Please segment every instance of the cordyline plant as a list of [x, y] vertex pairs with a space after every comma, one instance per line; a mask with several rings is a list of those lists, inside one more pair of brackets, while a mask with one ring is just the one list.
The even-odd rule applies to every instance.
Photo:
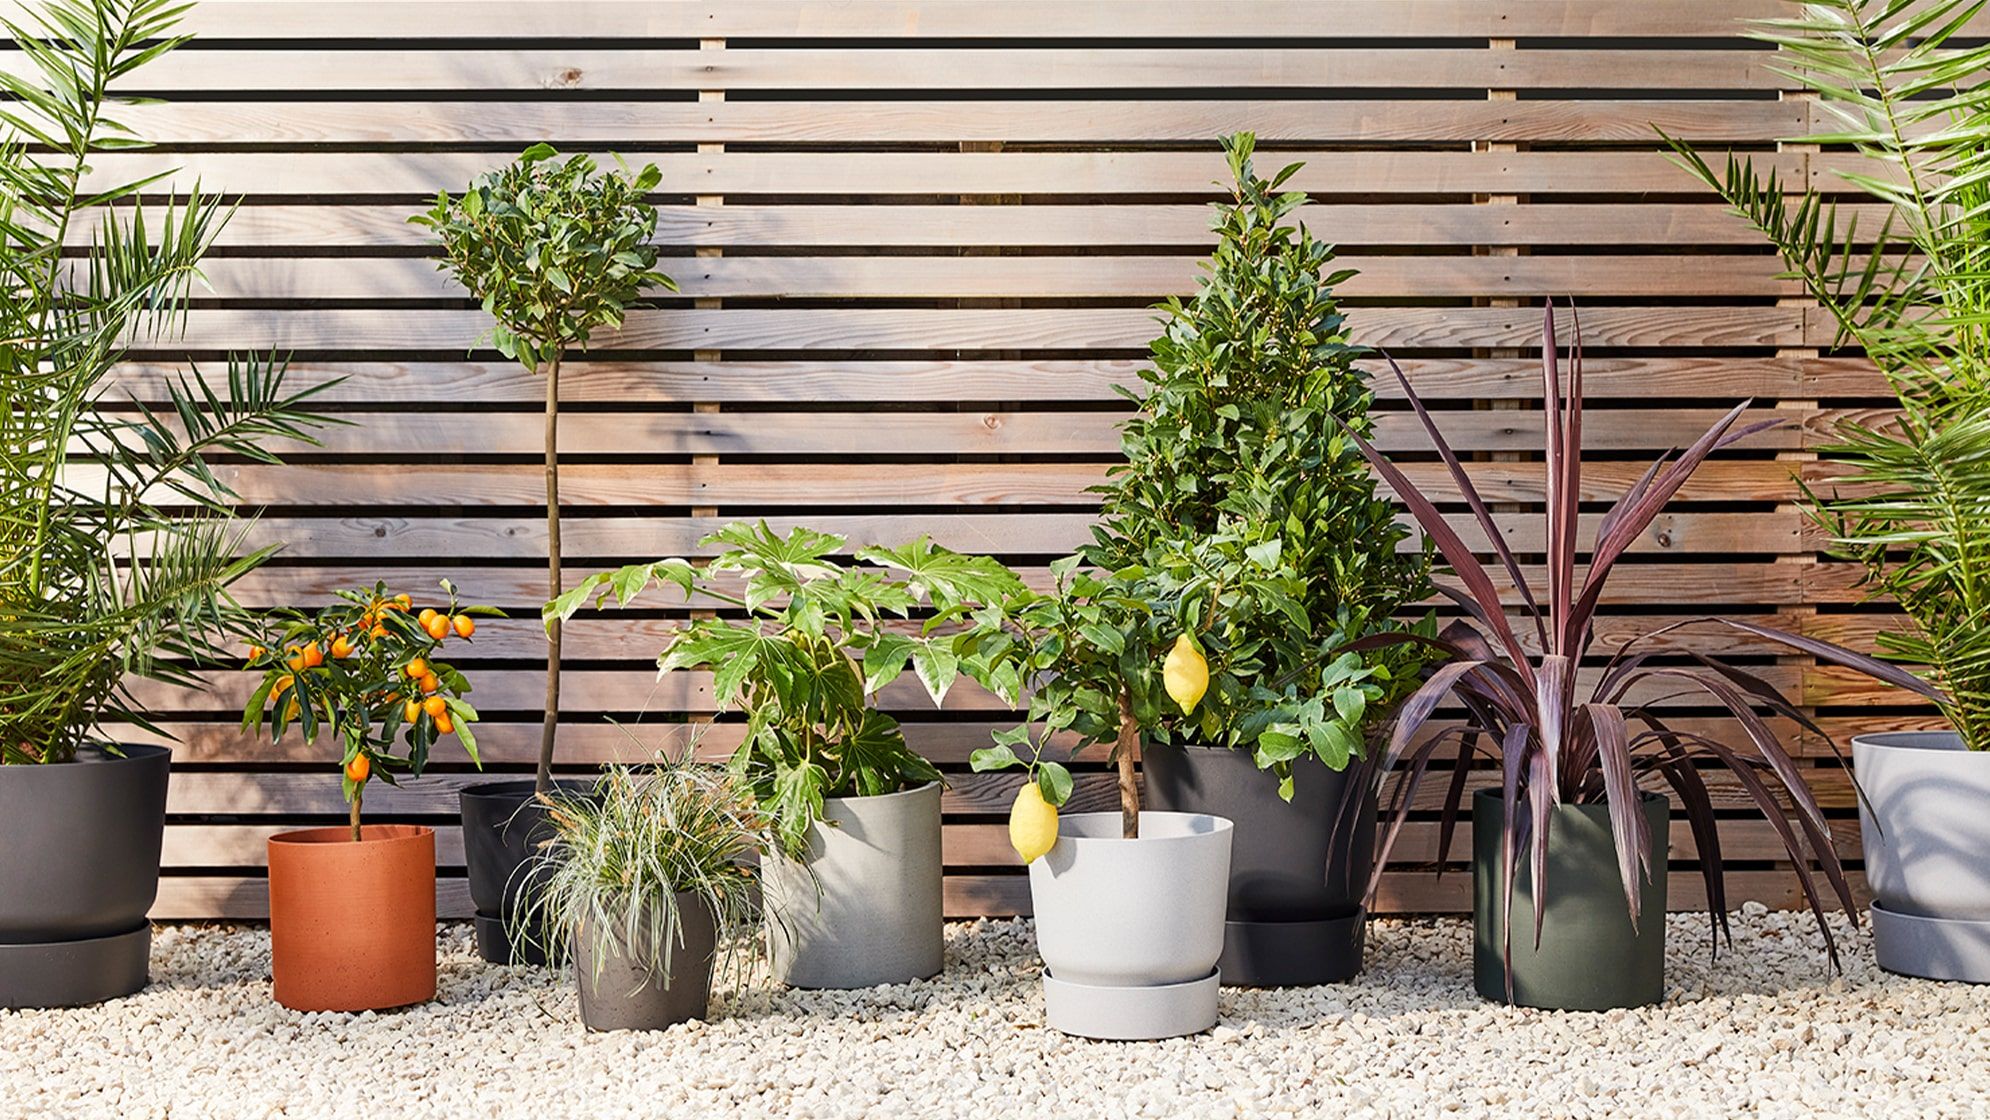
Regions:
[[15, 57], [0, 73], [0, 118], [8, 134], [0, 140], [0, 348], [0, 764], [67, 762], [91, 739], [113, 737], [119, 724], [165, 733], [148, 722], [126, 687], [138, 677], [199, 687], [195, 667], [220, 661], [251, 620], [228, 590], [277, 550], [245, 548], [230, 507], [236, 495], [208, 464], [215, 454], [274, 464], [269, 447], [324, 421], [299, 406], [314, 391], [286, 394], [282, 362], [229, 358], [225, 387], [197, 371], [166, 381], [167, 407], [113, 411], [104, 396], [133, 344], [158, 345], [179, 336], [204, 254], [233, 211], [201, 191], [148, 207], [137, 200], [172, 171], [108, 185], [85, 185], [101, 153], [146, 146], [115, 118], [111, 83], [142, 84], [138, 69], [186, 41], [173, 33], [186, 5], [146, 0], [48, 0], [4, 27]]
[[[339, 602], [312, 615], [288, 610], [271, 618], [264, 642], [250, 649], [247, 667], [262, 673], [262, 680], [245, 705], [242, 726], [245, 731], [268, 731], [275, 742], [294, 725], [310, 743], [325, 729], [341, 740], [340, 762], [352, 840], [361, 840], [361, 814], [366, 785], [374, 778], [396, 786], [395, 771], [416, 779], [425, 771], [432, 747], [444, 736], [455, 735], [472, 761], [480, 765], [473, 725], [479, 715], [465, 698], [472, 688], [461, 672], [436, 656], [449, 639], [471, 640], [477, 616], [499, 615], [494, 608], [460, 605], [454, 587], [445, 579], [441, 609], [415, 605], [410, 596], [390, 594], [385, 584], [338, 592]], [[397, 739], [406, 749], [405, 757], [395, 753]]]
[[[556, 149], [542, 142], [525, 151], [513, 164], [480, 177], [457, 199], [442, 192], [431, 210], [408, 220], [432, 229], [447, 253], [438, 267], [452, 273], [496, 321], [488, 338], [499, 351], [545, 379], [544, 440], [549, 600], [562, 592], [558, 457], [559, 375], [568, 350], [586, 346], [595, 330], [621, 327], [627, 309], [652, 287], [675, 291], [675, 282], [655, 269], [657, 250], [651, 243], [658, 215], [643, 198], [662, 178], [654, 164], [632, 174], [623, 170], [601, 173], [591, 158], [577, 154], [560, 163]], [[543, 793], [551, 788], [560, 696], [561, 630], [556, 618], [548, 626], [546, 690], [536, 789]]]
[[[1443, 807], [1438, 862], [1445, 860], [1474, 755], [1484, 752], [1500, 765], [1504, 816], [1500, 887], [1510, 907], [1518, 860], [1529, 858], [1537, 945], [1551, 883], [1545, 882], [1552, 808], [1560, 804], [1606, 804], [1631, 920], [1639, 921], [1641, 882], [1654, 872], [1654, 847], [1638, 805], [1641, 785], [1661, 777], [1682, 804], [1696, 840], [1711, 920], [1726, 932], [1724, 874], [1714, 806], [1696, 763], [1707, 759], [1730, 772], [1779, 834], [1819, 923], [1833, 964], [1838, 959], [1810, 862], [1817, 862], [1840, 904], [1856, 919], [1854, 903], [1822, 812], [1803, 776], [1757, 708], [1784, 716], [1829, 741], [1821, 729], [1759, 676], [1690, 650], [1687, 665], [1663, 663], [1659, 639], [1696, 622], [1727, 627], [1928, 695], [1930, 686], [1897, 667], [1830, 643], [1738, 620], [1706, 617], [1665, 625], [1623, 643], [1585, 689], [1577, 672], [1594, 645], [1594, 617], [1611, 570], [1710, 454], [1781, 422], [1770, 419], [1736, 426], [1748, 403], [1733, 409], [1676, 458], [1661, 456], [1607, 512], [1598, 526], [1586, 570], [1578, 573], [1577, 521], [1582, 484], [1582, 382], [1579, 329], [1565, 386], [1557, 360], [1553, 306], [1544, 313], [1543, 364], [1546, 492], [1546, 598], [1538, 599], [1465, 470], [1399, 367], [1390, 362], [1418, 417], [1523, 602], [1522, 616], [1541, 652], [1534, 655], [1507, 617], [1496, 582], [1431, 501], [1388, 459], [1357, 436], [1363, 453], [1404, 501], [1464, 586], [1445, 590], [1471, 620], [1449, 624], [1437, 640], [1452, 656], [1403, 704], [1389, 744], [1388, 767], [1408, 767], [1389, 810], [1393, 817], [1376, 866], [1384, 866], [1428, 765], [1442, 750], [1456, 753]], [[1731, 714], [1742, 732], [1740, 745], [1671, 725], [1647, 694], [1669, 699], [1698, 693]], [[1447, 695], [1464, 705], [1466, 721], [1418, 741], [1418, 734]]]
[[1920, 666], [1944, 693], [1931, 697], [1970, 750], [1990, 750], [1990, 431], [1990, 140], [1983, 76], [1990, 63], [1990, 44], [1949, 45], [1984, 8], [1982, 0], [1823, 0], [1789, 18], [1755, 21], [1752, 34], [1795, 62], [1777, 71], [1813, 91], [1839, 127], [1796, 140], [1855, 149], [1866, 161], [1838, 175], [1881, 207], [1885, 220], [1860, 227], [1814, 186], [1793, 196], [1773, 172], [1765, 175], [1746, 157], [1730, 156], [1718, 173], [1687, 145], [1668, 137], [1681, 165], [1714, 190], [1770, 243], [1803, 287], [1837, 323], [1836, 346], [1858, 346], [1876, 364], [1898, 399], [1899, 413], [1845, 417], [1819, 456], [1831, 471], [1818, 492], [1805, 488], [1811, 514], [1832, 537], [1832, 552], [1861, 565], [1873, 596], [1897, 602], [1913, 626], [1877, 635], [1884, 656]]
[[801, 860], [827, 798], [889, 794], [941, 779], [940, 772], [908, 746], [898, 720], [875, 708], [875, 695], [911, 667], [936, 705], [942, 702], [962, 671], [963, 619], [972, 611], [1003, 600], [1022, 588], [1014, 575], [993, 559], [956, 554], [923, 538], [898, 548], [872, 547], [857, 551], [858, 566], [839, 563], [846, 538], [798, 527], [783, 536], [762, 523], [732, 523], [699, 543], [724, 548], [705, 569], [678, 557], [589, 576], [543, 609], [548, 625], [570, 617], [590, 600], [627, 605], [656, 580], [676, 587], [685, 599], [732, 608], [738, 616], [696, 619], [672, 634], [658, 659], [659, 675], [682, 669], [709, 670], [718, 707], [745, 711], [748, 724], [732, 763], [775, 822], [782, 851]]
[[1366, 735], [1415, 685], [1428, 648], [1414, 644], [1360, 646], [1361, 639], [1402, 629], [1393, 615], [1431, 595], [1428, 551], [1401, 547], [1410, 534], [1346, 433], [1367, 434], [1372, 398], [1333, 289], [1355, 273], [1334, 268], [1334, 249], [1291, 218], [1309, 198], [1281, 188], [1304, 164], [1291, 164], [1266, 181], [1253, 170], [1254, 134], [1225, 137], [1233, 200], [1216, 206], [1211, 227], [1219, 241], [1194, 297], [1161, 303], [1163, 327], [1137, 391], [1121, 390], [1139, 409], [1120, 425], [1124, 458], [1102, 487], [1103, 515], [1083, 558], [1100, 571], [1147, 569], [1160, 576], [1159, 597], [1182, 604], [1177, 621], [1215, 665], [1205, 696], [1192, 714], [1164, 704], [1138, 714], [1153, 739], [1249, 750], [1292, 797], [1292, 762], [1309, 755], [1338, 771], [1366, 752]]

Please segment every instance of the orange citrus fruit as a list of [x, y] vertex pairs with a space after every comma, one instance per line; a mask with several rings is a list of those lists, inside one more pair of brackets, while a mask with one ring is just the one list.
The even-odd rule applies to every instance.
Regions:
[[393, 602], [398, 609], [404, 611], [411, 609], [412, 603], [411, 596], [405, 594], [395, 595]]
[[430, 617], [424, 624], [424, 628], [431, 638], [438, 641], [445, 639], [450, 634], [450, 619], [446, 616], [437, 614]]
[[471, 638], [475, 631], [475, 621], [468, 615], [458, 615], [451, 621], [454, 632], [460, 637], [466, 639]]
[[404, 702], [404, 721], [411, 724], [418, 720], [422, 712], [422, 706], [418, 701], [410, 700]]
[[335, 637], [331, 645], [332, 657], [339, 659], [348, 658], [353, 651], [353, 644], [346, 635], [342, 634]]
[[429, 674], [429, 669], [424, 659], [417, 657], [409, 662], [404, 668], [404, 672], [409, 679], [419, 679]]
[[435, 722], [437, 733], [445, 735], [453, 732], [453, 722], [446, 712], [435, 718]]
[[324, 659], [323, 652], [319, 646], [315, 644], [304, 646], [301, 656], [305, 667], [309, 668], [321, 665]]
[[423, 676], [418, 683], [421, 690], [424, 694], [433, 693], [439, 690], [440, 684], [438, 676], [432, 672]]
[[294, 684], [294, 675], [284, 675], [277, 679], [270, 693], [271, 699], [278, 698]]
[[363, 783], [367, 781], [370, 775], [371, 766], [369, 758], [364, 753], [356, 756], [344, 766], [345, 776], [354, 783]]
[[447, 702], [443, 697], [431, 695], [423, 703], [423, 709], [432, 717], [438, 719], [444, 718], [447, 712]]

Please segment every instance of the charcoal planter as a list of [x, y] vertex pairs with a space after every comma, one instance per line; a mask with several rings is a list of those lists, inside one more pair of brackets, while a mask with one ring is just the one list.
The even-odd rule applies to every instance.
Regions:
[[1210, 814], [1234, 821], [1224, 946], [1218, 966], [1223, 984], [1264, 987], [1327, 984], [1351, 979], [1362, 967], [1366, 921], [1362, 900], [1373, 863], [1375, 844], [1375, 795], [1373, 785], [1357, 775], [1334, 771], [1311, 756], [1294, 762], [1294, 798], [1290, 803], [1279, 797], [1277, 778], [1257, 767], [1249, 750], [1152, 744], [1142, 753], [1148, 803], [1154, 810]]
[[1059, 819], [1056, 846], [1029, 866], [1037, 940], [1042, 961], [1046, 1024], [1064, 1033], [1096, 1039], [1151, 1040], [1198, 1033], [1216, 1025], [1219, 978], [1215, 966], [1222, 951], [1224, 913], [1233, 823], [1207, 814], [1141, 812], [1139, 839], [1123, 839], [1119, 812], [1068, 814]]
[[[1602, 805], [1558, 805], [1552, 809], [1546, 879], [1547, 901], [1538, 949], [1535, 944], [1531, 863], [1523, 848], [1517, 864], [1512, 900], [1515, 919], [1511, 936], [1512, 1004], [1562, 1010], [1604, 1010], [1652, 1005], [1663, 998], [1669, 801], [1646, 790], [1640, 800], [1653, 843], [1651, 874], [1641, 888], [1641, 920], [1632, 928], [1606, 808]], [[1473, 798], [1475, 977], [1478, 994], [1491, 1001], [1508, 1002], [1503, 956], [1505, 908], [1500, 883], [1503, 800], [1498, 790], [1480, 790]]]
[[[532, 872], [521, 869], [553, 833], [544, 805], [536, 800], [533, 780], [484, 783], [465, 788], [459, 795], [467, 872], [474, 909], [475, 939], [480, 956], [489, 963], [547, 966], [546, 945], [563, 943], [539, 931], [515, 950], [510, 927], [532, 882]], [[562, 793], [583, 793], [592, 788], [589, 783], [564, 781], [554, 783]]]
[[1860, 805], [1865, 875], [1875, 897], [1870, 911], [1877, 961], [1886, 970], [1927, 979], [1990, 983], [1990, 811], [1990, 752], [1969, 751], [1954, 731], [1875, 733], [1854, 738], [1854, 771], [1864, 795]]
[[794, 987], [845, 989], [904, 983], [937, 975], [943, 967], [944, 934], [941, 787], [937, 781], [893, 794], [826, 799], [821, 821], [810, 829], [806, 864], [777, 855], [764, 863], [770, 957], [775, 978]]
[[[701, 896], [691, 892], [679, 892], [675, 897], [680, 923], [671, 944], [667, 968], [661, 960], [653, 964], [632, 954], [624, 941], [620, 922], [614, 928], [598, 928], [584, 922], [576, 935], [573, 954], [582, 1023], [593, 1031], [658, 1030], [707, 1015], [716, 942], [715, 920]], [[647, 921], [662, 923], [661, 906], [652, 906]], [[648, 945], [646, 932], [637, 943]], [[619, 903], [609, 909], [619, 913]], [[597, 952], [601, 963], [597, 973]]]
[[0, 1008], [81, 1006], [136, 992], [148, 984], [151, 931], [147, 916], [157, 893], [171, 754], [162, 746], [122, 746], [122, 756], [91, 748], [82, 749], [74, 762], [0, 766], [0, 815], [9, 841], [0, 845]]

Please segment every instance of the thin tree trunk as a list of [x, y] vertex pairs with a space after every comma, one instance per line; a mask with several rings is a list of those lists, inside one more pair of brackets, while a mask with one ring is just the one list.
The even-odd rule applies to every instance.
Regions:
[[349, 819], [352, 841], [356, 843], [362, 841], [361, 822], [361, 815], [364, 785], [362, 784], [355, 788], [354, 795], [349, 804]]
[[[561, 356], [556, 353], [546, 368], [546, 400], [544, 437], [548, 566], [548, 601], [557, 598], [563, 589], [561, 551], [558, 464], [558, 383]], [[535, 781], [536, 791], [543, 793], [552, 790], [552, 769], [559, 717], [561, 650], [561, 621], [555, 616], [547, 628], [547, 669], [541, 742]]]
[[1123, 690], [1120, 697], [1121, 720], [1114, 752], [1117, 765], [1118, 783], [1122, 812], [1123, 838], [1136, 840], [1139, 835], [1140, 800], [1135, 770], [1135, 758], [1139, 743], [1139, 725], [1133, 714], [1129, 695]]

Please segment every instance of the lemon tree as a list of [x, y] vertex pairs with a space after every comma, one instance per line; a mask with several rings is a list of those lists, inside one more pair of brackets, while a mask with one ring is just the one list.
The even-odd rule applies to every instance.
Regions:
[[1307, 196], [1284, 188], [1300, 163], [1263, 180], [1254, 171], [1255, 137], [1245, 132], [1224, 140], [1234, 197], [1213, 210], [1217, 246], [1195, 296], [1161, 303], [1163, 327], [1139, 386], [1121, 391], [1140, 408], [1121, 425], [1124, 463], [1102, 485], [1103, 517], [1083, 558], [1099, 570], [1140, 572], [1210, 669], [1197, 704], [1135, 709], [1154, 739], [1253, 750], [1257, 764], [1278, 774], [1289, 798], [1292, 761], [1310, 755], [1339, 770], [1365, 750], [1365, 729], [1415, 688], [1426, 645], [1378, 640], [1403, 627], [1396, 616], [1431, 594], [1429, 555], [1407, 544], [1408, 533], [1347, 433], [1367, 434], [1372, 399], [1333, 289], [1354, 273], [1336, 268], [1333, 250], [1295, 220]]

